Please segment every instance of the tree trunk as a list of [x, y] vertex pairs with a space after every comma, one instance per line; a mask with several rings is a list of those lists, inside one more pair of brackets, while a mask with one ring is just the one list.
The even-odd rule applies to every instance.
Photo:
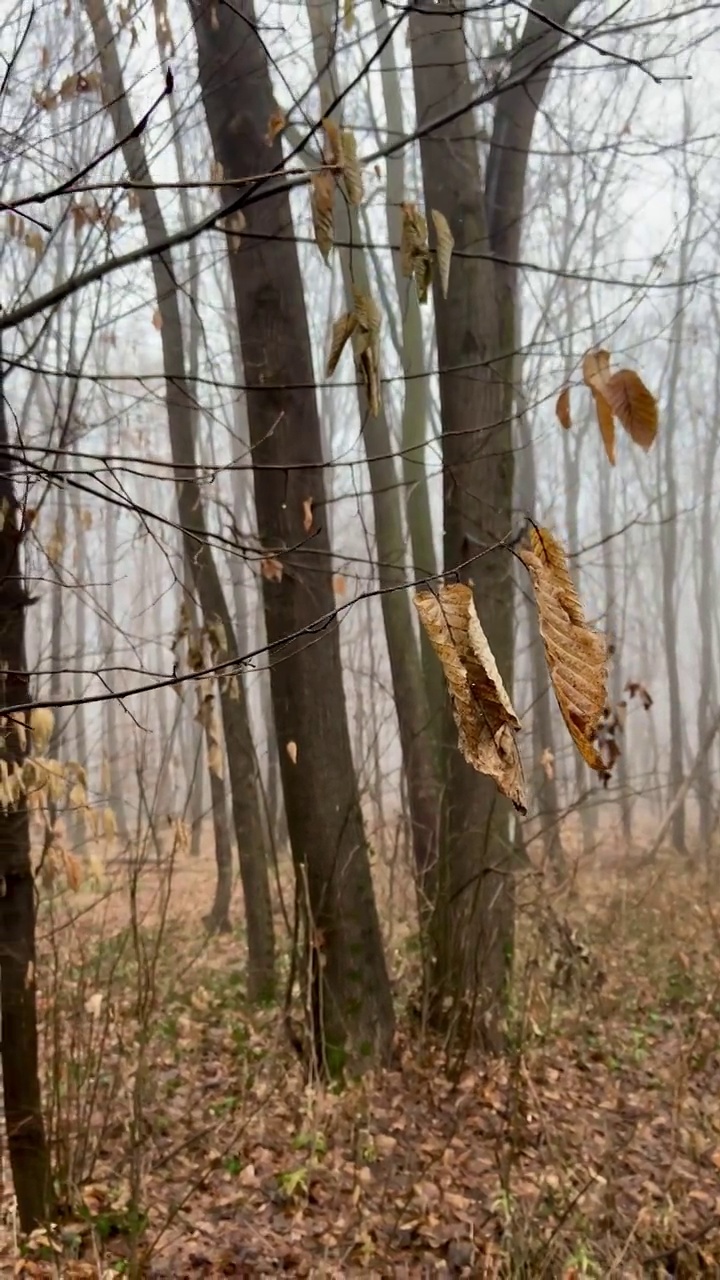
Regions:
[[[208, 538], [200, 487], [197, 481], [193, 425], [194, 397], [186, 382], [183, 335], [176, 281], [168, 254], [155, 254], [151, 260], [161, 324], [160, 332], [165, 369], [174, 376], [164, 384], [184, 550], [189, 562], [205, 625], [217, 620], [224, 630], [226, 649], [224, 659], [239, 657], [231, 617]], [[242, 680], [220, 680], [220, 696], [248, 933], [248, 993], [250, 1000], [268, 999], [274, 992], [275, 975], [273, 922], [267, 862], [257, 784], [257, 763], [250, 731], [247, 705]], [[148, 182], [149, 174], [141, 138], [133, 135], [133, 121], [123, 83], [117, 49], [103, 0], [87, 0], [86, 7], [93, 29], [103, 74], [103, 95], [131, 178]], [[137, 193], [148, 243], [163, 241], [167, 234], [156, 191], [148, 186]]]
[[[109, 793], [108, 800], [114, 812], [120, 840], [127, 840], [130, 833], [128, 810], [125, 793], [125, 781], [123, 776], [118, 731], [118, 703], [115, 698], [105, 704], [105, 732], [109, 782]], [[117, 558], [118, 509], [110, 503], [104, 515], [106, 564], [105, 619], [102, 626], [103, 642], [103, 660], [109, 667], [113, 665], [115, 642], [115, 595]], [[109, 676], [109, 685], [114, 688], [119, 678], [113, 671]]]
[[[309, 1010], [317, 1068], [333, 1075], [346, 1063], [355, 1070], [389, 1058], [394, 1030], [393, 1009], [349, 739], [326, 520], [322, 447], [303, 287], [295, 245], [288, 237], [292, 219], [288, 194], [281, 191], [252, 208], [249, 219], [269, 237], [230, 255], [245, 377], [260, 542], [283, 569], [263, 578], [266, 627], [271, 651], [271, 686], [287, 819], [298, 883], [298, 899], [306, 912], [305, 944], [300, 973], [310, 974]], [[268, 148], [264, 135], [275, 104], [264, 47], [257, 37], [254, 10], [249, 0], [209, 9], [202, 0], [191, 0], [199, 53], [200, 83], [216, 158], [235, 179], [282, 166], [282, 145], [277, 137]], [[310, 543], [302, 519], [311, 501], [314, 535]]]
[[[421, 925], [424, 936], [436, 891], [439, 792], [429, 728], [429, 713], [410, 597], [407, 591], [396, 589], [407, 584], [405, 543], [392, 439], [383, 404], [376, 415], [371, 412], [365, 387], [358, 382], [358, 408], [366, 450], [374, 514], [378, 582], [381, 589], [381, 603], [409, 804], [413, 855]], [[359, 246], [350, 251], [345, 245], [361, 245], [362, 237], [356, 208], [338, 191], [335, 200], [335, 223], [347, 310], [353, 311], [353, 287], [368, 297], [372, 292], [365, 253]], [[335, 0], [307, 0], [315, 63], [322, 100], [332, 101], [338, 96], [340, 87], [334, 74], [335, 61], [330, 39], [334, 20]]]
[[[49, 1159], [42, 1116], [39, 1074], [35, 966], [35, 887], [31, 864], [29, 818], [26, 798], [23, 793], [12, 807], [0, 809], [0, 1056], [2, 1064], [4, 1108], [10, 1161], [21, 1227], [27, 1233], [47, 1220], [51, 1187]], [[0, 532], [0, 667], [6, 672], [0, 680], [0, 708], [29, 702], [29, 679], [25, 667], [25, 631], [28, 596], [25, 589], [20, 558], [21, 512], [17, 501], [9, 456], [2, 357], [0, 352], [0, 502], [6, 514]], [[26, 747], [11, 722], [2, 728], [1, 753], [9, 770], [22, 765]]]
[[[513, 269], [470, 255], [452, 266], [448, 299], [434, 289], [443, 443], [444, 485], [444, 559], [446, 572], [455, 572], [473, 556], [489, 551], [459, 575], [475, 587], [479, 614], [506, 685], [511, 686], [513, 658], [513, 597], [511, 557], [496, 546], [510, 532], [513, 500], [513, 463], [511, 422], [516, 280]], [[520, 237], [526, 167], [534, 120], [549, 75], [549, 59], [561, 37], [531, 13], [512, 59], [511, 75], [521, 86], [500, 96], [484, 188], [470, 109], [463, 125], [456, 120], [432, 127], [433, 119], [463, 109], [470, 99], [470, 77], [461, 12], [448, 4], [428, 11], [410, 10], [410, 34], [419, 129], [425, 129], [420, 142], [426, 210], [438, 209], [448, 219], [458, 250], [507, 256]], [[477, 775], [458, 753], [453, 722], [446, 712], [446, 780], [436, 937], [439, 1008], [458, 1027], [464, 1024], [463, 1039], [494, 1049], [500, 1046], [500, 1021], [513, 934], [514, 890], [508, 802], [499, 796], [491, 780]], [[574, 5], [543, 5], [551, 15], [563, 17]]]

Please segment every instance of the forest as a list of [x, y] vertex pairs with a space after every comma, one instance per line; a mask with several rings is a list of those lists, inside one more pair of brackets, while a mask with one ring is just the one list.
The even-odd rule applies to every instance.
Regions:
[[720, 1276], [720, 584], [714, 539], [720, 507], [720, 104], [717, 0], [3, 0], [0, 40], [0, 1275], [78, 1280], [246, 1276], [596, 1280]]

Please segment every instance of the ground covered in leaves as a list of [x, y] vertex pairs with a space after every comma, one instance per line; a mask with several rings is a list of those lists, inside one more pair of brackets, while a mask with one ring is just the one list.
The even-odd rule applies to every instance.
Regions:
[[[157, 884], [130, 927], [116, 896], [101, 885], [56, 896], [41, 916], [45, 1085], [53, 1150], [65, 1202], [54, 1230], [23, 1243], [16, 1234], [9, 1186], [5, 1188], [1, 1275], [89, 1277], [131, 1274], [162, 1278], [271, 1275], [344, 1276], [607, 1277], [720, 1276], [720, 933], [720, 897], [686, 867], [660, 864], [638, 877], [620, 869], [580, 881], [575, 895], [550, 898], [533, 877], [524, 897], [506, 1058], [487, 1064], [466, 1059], [449, 1080], [443, 1050], [401, 1009], [397, 1068], [337, 1092], [305, 1087], [275, 1007], [251, 1014], [243, 1002], [241, 936], [204, 939], [194, 910], [208, 894], [190, 894], [193, 910], [176, 910]], [[413, 938], [406, 934], [393, 949], [399, 988], [412, 1006]]]

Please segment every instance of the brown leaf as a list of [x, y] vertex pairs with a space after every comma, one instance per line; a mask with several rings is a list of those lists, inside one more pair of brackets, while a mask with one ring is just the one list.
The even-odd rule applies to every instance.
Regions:
[[324, 149], [326, 162], [333, 166], [342, 167], [343, 161], [343, 155], [342, 140], [340, 130], [337, 124], [332, 120], [328, 118], [323, 118], [322, 125], [326, 139], [326, 145]]
[[331, 346], [326, 366], [326, 377], [331, 377], [335, 370], [345, 346], [357, 326], [357, 317], [351, 313], [346, 313], [333, 323]]
[[333, 233], [334, 229], [333, 210], [335, 185], [332, 176], [324, 171], [311, 174], [311, 209], [316, 242], [326, 263], [333, 245]]
[[355, 285], [353, 288], [356, 324], [354, 343], [357, 368], [366, 390], [370, 412], [376, 417], [380, 410], [380, 395], [379, 364], [380, 354], [379, 335], [382, 319], [380, 310], [372, 297], [364, 294]]
[[561, 390], [556, 403], [556, 415], [562, 427], [566, 429], [571, 429], [572, 423], [570, 409], [570, 399], [569, 388], [566, 387]]
[[312, 497], [308, 497], [303, 500], [303, 527], [305, 532], [308, 533], [311, 531], [313, 523], [313, 501]]
[[82, 865], [79, 858], [75, 855], [67, 850], [62, 851], [63, 864], [68, 885], [74, 891], [78, 891], [82, 883], [83, 875]]
[[646, 387], [637, 373], [629, 369], [621, 369], [609, 378], [604, 389], [604, 393], [612, 411], [619, 420], [634, 442], [646, 451], [650, 449], [656, 437], [658, 426], [658, 410], [657, 401]]
[[587, 763], [600, 774], [605, 771], [604, 763], [594, 743], [607, 703], [607, 650], [605, 640], [589, 627], [570, 575], [564, 550], [549, 531], [532, 529], [530, 533], [530, 549], [520, 549], [519, 554], [529, 571], [535, 594], [547, 662], [553, 686], [563, 718], [578, 749]]
[[435, 228], [437, 241], [436, 248], [436, 260], [440, 276], [440, 280], [443, 297], [447, 297], [448, 290], [452, 255], [455, 243], [446, 216], [436, 209], [432, 209], [431, 214]]
[[610, 464], [614, 466], [616, 461], [615, 448], [615, 432], [613, 415], [609, 405], [603, 394], [593, 388], [592, 393], [603, 445]]
[[339, 574], [335, 574], [332, 579], [333, 589], [336, 595], [343, 596], [346, 592], [346, 582], [344, 576]]
[[356, 137], [350, 130], [342, 130], [340, 136], [342, 152], [343, 175], [349, 200], [354, 205], [359, 206], [362, 202], [364, 194], [362, 176], [358, 158]]
[[427, 225], [424, 217], [415, 204], [406, 202], [402, 204], [401, 266], [403, 274], [407, 277], [414, 276], [419, 300], [422, 304], [426, 301], [431, 275], [431, 263], [427, 237]]
[[548, 780], [552, 780], [555, 776], [554, 771], [554, 763], [555, 759], [554, 754], [550, 748], [546, 747], [543, 751], [540, 758], [540, 764]]
[[525, 812], [524, 780], [515, 735], [521, 726], [503, 685], [495, 660], [483, 631], [474, 605], [472, 589], [464, 584], [442, 585], [437, 592], [421, 591], [415, 595], [414, 602], [426, 633], [441, 662], [451, 698], [454, 717], [459, 731], [459, 746], [465, 758], [476, 770], [493, 778], [501, 792], [509, 797], [518, 810]]
[[291, 740], [286, 743], [286, 752], [292, 764], [296, 764], [298, 752], [296, 741]]
[[273, 582], [281, 582], [283, 575], [283, 567], [281, 562], [274, 557], [270, 556], [261, 559], [260, 565], [262, 576], [267, 580]]
[[275, 110], [269, 118], [265, 140], [268, 146], [271, 146], [274, 140], [285, 128], [287, 124], [287, 116], [279, 110]]
[[161, 330], [163, 326], [163, 322], [161, 314], [159, 309], [155, 309], [153, 313], [152, 320], [152, 324], [157, 330]]

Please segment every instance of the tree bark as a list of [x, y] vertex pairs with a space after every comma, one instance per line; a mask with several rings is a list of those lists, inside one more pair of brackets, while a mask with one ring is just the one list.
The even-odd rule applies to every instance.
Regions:
[[[0, 1025], [4, 1107], [10, 1160], [21, 1227], [27, 1233], [47, 1220], [51, 1190], [50, 1167], [42, 1114], [39, 1075], [35, 964], [35, 887], [30, 856], [29, 814], [24, 792], [12, 806], [0, 808]], [[23, 579], [20, 551], [22, 517], [15, 491], [9, 454], [2, 358], [0, 352], [0, 501], [5, 515], [0, 532], [0, 708], [30, 701], [25, 649], [26, 608], [30, 602]], [[26, 751], [24, 740], [13, 727], [12, 719], [0, 729], [0, 752], [9, 770], [22, 766]]]
[[[263, 578], [266, 629], [271, 651], [271, 688], [288, 827], [298, 882], [298, 900], [306, 911], [305, 951], [300, 971], [310, 974], [308, 1002], [316, 1064], [325, 1073], [336, 1074], [346, 1065], [356, 1070], [389, 1058], [394, 1030], [393, 1009], [349, 739], [326, 519], [322, 447], [304, 295], [296, 248], [288, 237], [293, 220], [287, 193], [279, 192], [250, 209], [250, 220], [269, 238], [231, 253], [230, 259], [245, 375], [257, 514], [262, 545], [282, 566], [282, 573]], [[278, 137], [268, 146], [264, 137], [275, 106], [265, 49], [256, 36], [254, 8], [248, 0], [209, 9], [201, 0], [191, 0], [199, 55], [200, 84], [215, 154], [227, 174], [239, 178], [282, 166], [282, 148]], [[312, 503], [313, 523], [311, 541], [302, 521], [308, 500]]]
[[[480, 617], [506, 686], [512, 683], [514, 610], [511, 557], [497, 547], [511, 529], [513, 496], [512, 405], [516, 278], [514, 268], [477, 256], [454, 262], [447, 299], [434, 289], [443, 442], [445, 571], [454, 573], [478, 552], [487, 552], [459, 574], [474, 586]], [[462, 12], [451, 3], [436, 6], [431, 13], [411, 9], [410, 30], [418, 126], [424, 130], [420, 143], [426, 210], [438, 209], [449, 221], [457, 249], [510, 256], [521, 235], [525, 174], [535, 116], [547, 83], [551, 55], [557, 50], [561, 36], [531, 13], [512, 59], [511, 80], [518, 80], [518, 89], [504, 92], [498, 100], [485, 185], [482, 180], [471, 109], [459, 130], [457, 120], [431, 128], [433, 119], [462, 108], [471, 99]], [[500, 1022], [513, 934], [514, 888], [508, 806], [489, 779], [478, 776], [460, 756], [450, 715], [446, 713], [445, 747], [446, 779], [436, 937], [438, 961], [438, 1007], [443, 1019], [463, 1028], [463, 1039], [495, 1050], [501, 1045]], [[564, 17], [574, 5], [541, 5], [553, 17]]]
[[[184, 550], [190, 564], [205, 624], [217, 619], [224, 628], [227, 660], [238, 656], [231, 616], [209, 542], [200, 487], [197, 480], [193, 424], [194, 398], [186, 380], [183, 335], [177, 288], [169, 254], [153, 255], [152, 268], [161, 322], [160, 332], [166, 373], [165, 394]], [[220, 696], [248, 933], [248, 995], [251, 1000], [265, 1000], [274, 994], [275, 972], [274, 938], [270, 889], [257, 784], [257, 763], [250, 731], [247, 705], [242, 681], [220, 680]], [[141, 138], [132, 135], [134, 122], [125, 92], [117, 51], [104, 0], [87, 0], [86, 8], [92, 25], [103, 74], [103, 94], [130, 176], [137, 181], [148, 181], [149, 173]], [[138, 192], [141, 215], [149, 244], [164, 240], [167, 232], [155, 189], [147, 187]]]
[[[396, 589], [407, 584], [405, 542], [392, 438], [383, 404], [376, 415], [370, 411], [366, 389], [358, 382], [358, 407], [366, 453], [372, 495], [377, 561], [377, 579], [382, 592], [381, 604], [407, 791], [420, 921], [424, 936], [436, 894], [439, 791], [429, 727], [429, 711], [409, 592]], [[353, 286], [369, 297], [372, 292], [365, 252], [357, 247], [350, 251], [346, 246], [363, 244], [357, 211], [340, 191], [335, 193], [335, 225], [347, 310], [353, 311]], [[339, 95], [340, 86], [334, 74], [335, 58], [330, 39], [335, 13], [335, 0], [307, 0], [315, 63], [322, 100], [332, 101]]]

